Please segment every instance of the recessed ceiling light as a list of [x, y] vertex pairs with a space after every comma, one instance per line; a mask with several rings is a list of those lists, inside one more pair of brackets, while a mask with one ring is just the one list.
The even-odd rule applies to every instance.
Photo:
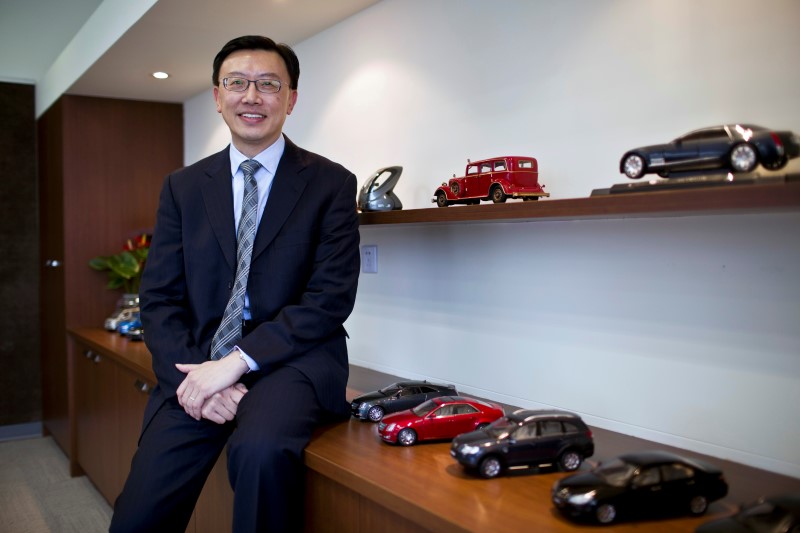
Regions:
[[169, 75], [168, 73], [159, 71], [160, 72], [155, 72], [151, 75], [155, 78], [160, 79], [165, 79], [169, 77]]

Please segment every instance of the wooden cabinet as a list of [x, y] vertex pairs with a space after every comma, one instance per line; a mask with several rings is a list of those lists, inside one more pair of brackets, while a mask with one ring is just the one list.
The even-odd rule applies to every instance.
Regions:
[[151, 391], [155, 382], [120, 365], [117, 369], [116, 381], [118, 385], [116, 406], [118, 419], [117, 436], [119, 455], [117, 464], [119, 469], [114, 485], [115, 494], [120, 494], [130, 469], [131, 461], [136, 450], [141, 430], [144, 411]]
[[196, 533], [214, 533], [230, 530], [233, 518], [233, 492], [227, 474], [227, 450], [223, 451], [210, 474], [195, 507], [195, 529], [190, 529]]
[[70, 350], [74, 380], [73, 394], [74, 400], [75, 460], [77, 467], [86, 474], [98, 490], [112, 505], [122, 490], [137, 443], [148, 395], [155, 380], [125, 367], [108, 352], [96, 349], [77, 339]]
[[116, 458], [118, 447], [113, 431], [108, 430], [117, 424], [114, 401], [117, 384], [115, 365], [96, 352], [80, 346], [74, 363], [76, 416], [76, 431], [78, 435], [76, 452], [79, 465], [106, 499], [113, 502], [117, 495], [115, 491], [115, 479], [117, 472]]
[[[131, 460], [137, 448], [144, 412], [150, 392], [156, 381], [152, 369], [150, 354], [143, 343], [130, 341], [122, 336], [96, 328], [77, 328], [71, 332], [72, 339], [69, 345], [69, 368], [72, 378], [70, 399], [74, 406], [72, 420], [75, 437], [74, 456], [76, 471], [85, 473], [99, 491], [112, 505], [121, 492], [130, 469]], [[200, 496], [195, 514], [187, 527], [189, 533], [212, 533], [229, 530], [233, 515], [233, 493], [227, 477], [226, 456], [224, 451], [212, 471]]]
[[37, 120], [39, 173], [39, 204], [41, 264], [40, 318], [41, 324], [42, 414], [44, 428], [71, 458], [74, 438], [70, 431], [70, 412], [75, 406], [69, 403], [66, 327], [102, 326], [104, 319], [113, 311], [119, 293], [105, 289], [105, 276], [88, 268], [88, 262], [93, 256], [120, 252], [125, 240], [137, 232], [153, 229], [159, 193], [165, 174], [183, 165], [183, 125], [181, 105], [64, 95]]

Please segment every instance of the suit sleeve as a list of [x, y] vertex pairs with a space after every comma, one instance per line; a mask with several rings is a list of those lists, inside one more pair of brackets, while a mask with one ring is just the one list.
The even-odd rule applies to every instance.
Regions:
[[154, 234], [142, 279], [140, 294], [141, 315], [145, 336], [145, 342], [152, 355], [152, 364], [160, 386], [169, 396], [174, 396], [177, 388], [186, 376], [175, 367], [175, 363], [202, 363], [205, 358], [191, 336], [191, 321], [184, 270], [184, 252], [182, 240], [182, 219], [179, 206], [174, 197], [172, 186], [172, 176], [168, 176], [165, 180], [161, 191]]
[[274, 319], [261, 324], [238, 345], [258, 363], [263, 370], [282, 364], [333, 336], [344, 335], [343, 324], [354, 308], [360, 265], [358, 219], [356, 207], [356, 176], [348, 173], [320, 211], [320, 234], [313, 258], [313, 263], [306, 287], [298, 301], [283, 307]]

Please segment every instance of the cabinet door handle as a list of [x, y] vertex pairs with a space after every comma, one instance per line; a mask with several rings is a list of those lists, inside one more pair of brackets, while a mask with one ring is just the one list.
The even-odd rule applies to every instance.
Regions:
[[45, 267], [52, 268], [57, 268], [63, 265], [63, 262], [59, 260], [53, 259], [49, 259], [45, 261]]
[[134, 387], [141, 392], [145, 393], [149, 393], [150, 391], [150, 386], [145, 382], [141, 380], [137, 379], [134, 384]]
[[87, 359], [91, 359], [94, 357], [94, 353], [92, 352], [93, 351], [88, 349], [84, 351], [84, 355]]
[[95, 355], [93, 361], [96, 364], [100, 362], [101, 362], [101, 356], [99, 355]]

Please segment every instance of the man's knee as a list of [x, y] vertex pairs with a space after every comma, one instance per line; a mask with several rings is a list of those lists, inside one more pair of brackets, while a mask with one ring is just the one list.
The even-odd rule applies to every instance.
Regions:
[[272, 471], [301, 464], [302, 452], [307, 442], [301, 438], [288, 438], [284, 435], [276, 435], [268, 433], [260, 433], [257, 438], [244, 438], [234, 435], [228, 443], [228, 467], [231, 472], [242, 469], [251, 470]]

